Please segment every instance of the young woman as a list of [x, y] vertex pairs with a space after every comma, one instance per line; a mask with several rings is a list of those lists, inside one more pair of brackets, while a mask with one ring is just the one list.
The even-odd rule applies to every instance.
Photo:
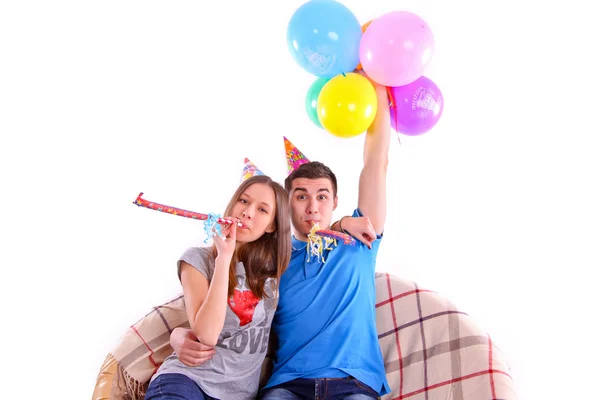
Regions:
[[250, 178], [241, 183], [223, 214], [237, 223], [225, 226], [222, 230], [223, 237], [213, 236], [213, 247], [193, 247], [184, 252], [178, 263], [178, 273], [183, 289], [187, 313], [193, 335], [204, 345], [214, 347], [214, 353], [209, 360], [197, 366], [187, 366], [174, 355], [168, 357], [152, 378], [145, 399], [152, 400], [185, 399], [194, 400], [209, 399], [243, 400], [256, 398], [262, 363], [266, 354], [271, 323], [277, 305], [279, 279], [289, 262], [291, 253], [290, 210], [285, 189], [265, 175], [257, 175]]

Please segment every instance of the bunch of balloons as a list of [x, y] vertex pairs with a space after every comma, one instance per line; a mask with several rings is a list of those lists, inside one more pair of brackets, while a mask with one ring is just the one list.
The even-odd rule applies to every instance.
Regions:
[[437, 123], [443, 111], [443, 97], [437, 85], [423, 74], [433, 55], [434, 43], [432, 31], [420, 17], [407, 11], [395, 11], [384, 14], [361, 26], [355, 15], [344, 5], [334, 0], [310, 0], [297, 9], [288, 24], [287, 39], [289, 49], [297, 64], [317, 78], [306, 93], [306, 110], [311, 120], [319, 127], [337, 136], [350, 137], [363, 133], [373, 123], [378, 107], [387, 105], [378, 104], [375, 90], [369, 79], [388, 88], [391, 125], [396, 132], [408, 135], [420, 135], [432, 129]]

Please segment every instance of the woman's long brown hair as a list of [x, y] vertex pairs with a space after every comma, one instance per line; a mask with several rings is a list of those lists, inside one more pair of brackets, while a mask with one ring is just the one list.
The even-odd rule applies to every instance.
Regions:
[[[256, 297], [260, 299], [265, 297], [264, 285], [268, 278], [276, 278], [278, 289], [281, 276], [289, 263], [291, 255], [291, 240], [290, 211], [287, 193], [284, 188], [269, 177], [264, 175], [256, 175], [242, 182], [232, 197], [225, 211], [224, 216], [231, 216], [231, 212], [245, 190], [252, 185], [258, 183], [266, 184], [273, 189], [275, 196], [275, 231], [271, 233], [265, 232], [258, 240], [241, 245], [232, 258], [229, 271], [229, 277], [228, 296], [232, 296], [237, 285], [236, 272], [236, 263], [241, 261], [245, 266], [247, 285]], [[213, 246], [213, 255], [217, 255], [217, 248]]]

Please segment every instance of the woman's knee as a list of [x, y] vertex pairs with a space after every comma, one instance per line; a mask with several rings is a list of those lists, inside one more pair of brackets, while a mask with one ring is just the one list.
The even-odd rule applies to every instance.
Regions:
[[300, 400], [300, 398], [295, 395], [290, 391], [286, 389], [280, 388], [276, 388], [272, 389], [269, 389], [265, 391], [260, 395], [259, 399], [262, 400]]

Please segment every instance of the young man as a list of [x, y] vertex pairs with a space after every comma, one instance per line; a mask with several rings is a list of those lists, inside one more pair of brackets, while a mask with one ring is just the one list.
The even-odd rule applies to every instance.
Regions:
[[[330, 227], [332, 213], [337, 206], [337, 179], [330, 169], [318, 162], [303, 163], [289, 175], [284, 184], [289, 194], [293, 225], [292, 258], [282, 277], [280, 287], [280, 299], [271, 330], [276, 339], [273, 374], [259, 397], [263, 400], [282, 399], [312, 399], [316, 398], [375, 399], [389, 392], [375, 324], [375, 287], [374, 282], [375, 262], [383, 231], [386, 213], [386, 180], [390, 134], [390, 126], [387, 94], [384, 87], [376, 86], [380, 106], [374, 122], [367, 132], [364, 149], [364, 166], [360, 176], [358, 206], [353, 216], [365, 216], [369, 218], [377, 236], [370, 248], [362, 243], [351, 246], [340, 245], [323, 253], [323, 257], [307, 256], [307, 237], [315, 221], [321, 229]], [[344, 230], [344, 217], [339, 223]]]
[[[383, 360], [378, 341], [375, 318], [375, 287], [374, 282], [375, 262], [382, 236], [386, 213], [386, 179], [390, 138], [390, 127], [387, 92], [383, 86], [375, 85], [379, 103], [377, 115], [366, 135], [363, 158], [364, 166], [360, 176], [358, 206], [353, 215], [359, 222], [369, 220], [362, 232], [350, 232], [361, 240], [353, 246], [339, 244], [317, 256], [307, 250], [309, 234], [314, 222], [322, 229], [330, 228], [333, 211], [337, 208], [337, 178], [329, 168], [318, 162], [306, 162], [294, 167], [285, 182], [291, 207], [293, 231], [291, 261], [281, 279], [278, 305], [271, 331], [275, 336], [275, 355], [272, 375], [260, 395], [260, 400], [287, 399], [376, 399], [390, 391], [386, 380]], [[200, 355], [204, 347], [179, 331], [172, 334], [172, 344], [182, 362], [193, 364], [204, 361]], [[334, 225], [337, 230], [349, 229], [344, 225], [351, 219], [345, 217]]]

